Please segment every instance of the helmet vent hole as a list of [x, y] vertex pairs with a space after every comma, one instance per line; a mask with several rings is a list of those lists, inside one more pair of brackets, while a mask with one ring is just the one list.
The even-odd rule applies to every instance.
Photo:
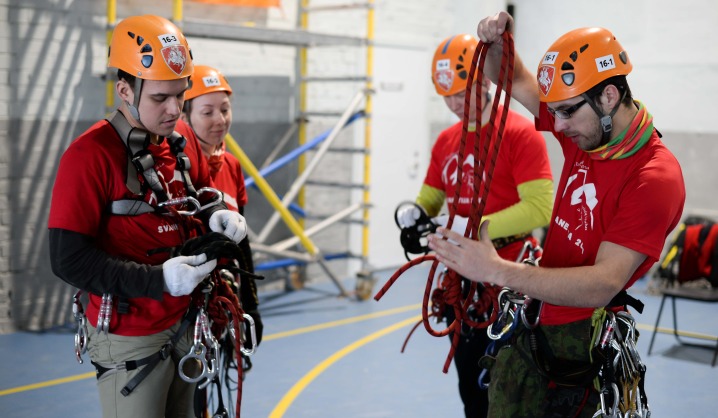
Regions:
[[132, 32], [128, 32], [128, 35], [133, 39], [135, 38], [135, 34]]
[[582, 46], [579, 50], [579, 52], [583, 53], [588, 47], [590, 45], [586, 44]]
[[575, 51], [573, 51], [570, 55], [571, 60], [574, 62], [576, 62], [578, 55], [579, 54]]
[[574, 73], [564, 73], [561, 77], [563, 81], [567, 86], [571, 86], [574, 83], [575, 77]]
[[621, 51], [619, 54], [619, 57], [621, 61], [623, 64], [627, 64], [628, 60], [627, 54], [625, 51]]
[[463, 70], [458, 73], [458, 76], [463, 80], [467, 79], [467, 76], [468, 74], [466, 70]]
[[148, 53], [152, 52], [152, 48], [150, 44], [145, 44], [142, 48], [140, 52], [143, 53]]
[[137, 36], [137, 40], [136, 38], [137, 44], [138, 46], [142, 45], [142, 44], [144, 40], [142, 36]]
[[151, 55], [144, 55], [141, 60], [142, 65], [146, 68], [150, 68], [153, 62], [153, 56]]
[[563, 71], [567, 71], [574, 70], [574, 66], [570, 63], [568, 61], [564, 61], [561, 67], [562, 72]]

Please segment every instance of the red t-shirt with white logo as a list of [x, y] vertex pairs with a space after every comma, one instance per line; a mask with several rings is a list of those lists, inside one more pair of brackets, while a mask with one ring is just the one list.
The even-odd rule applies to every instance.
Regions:
[[[183, 231], [175, 217], [152, 213], [134, 216], [110, 215], [107, 207], [114, 201], [133, 197], [126, 185], [128, 159], [125, 145], [109, 122], [104, 120], [96, 123], [72, 142], [61, 158], [53, 191], [48, 227], [72, 231], [93, 237], [98, 248], [114, 257], [143, 264], [160, 265], [169, 258], [165, 250], [149, 256], [147, 251], [178, 246], [189, 238]], [[167, 329], [182, 317], [189, 304], [189, 296], [177, 297], [164, 293], [163, 301], [159, 301], [149, 298], [131, 298], [129, 314], [117, 314], [116, 309], [111, 317], [110, 332], [128, 336], [148, 335]], [[162, 186], [170, 198], [186, 196], [185, 186], [179, 171], [175, 170], [176, 158], [165, 139], [160, 145], [149, 145]], [[187, 144], [184, 150], [191, 162], [189, 173], [192, 182], [196, 189], [212, 185], [207, 165], [203, 158], [199, 158], [201, 151], [195, 136], [186, 136]], [[92, 294], [86, 309], [87, 318], [92, 325], [96, 325], [101, 296]], [[144, 197], [145, 202], [157, 204], [157, 197], [150, 190]]]
[[[613, 160], [594, 160], [561, 133], [553, 132], [554, 120], [542, 102], [540, 110], [540, 118], [536, 120], [536, 129], [552, 131], [562, 148], [565, 160], [556, 194], [551, 223], [545, 241], [541, 267], [571, 267], [593, 265], [600, 243], [605, 240], [647, 255], [646, 259], [631, 277], [625, 288], [630, 287], [638, 278], [642, 277], [659, 258], [666, 238], [680, 220], [685, 199], [685, 188], [681, 169], [677, 160], [661, 141], [655, 131], [647, 143], [635, 154], [625, 159]], [[557, 325], [590, 318], [595, 308], [584, 308], [561, 306], [544, 303], [540, 319], [543, 325]]]
[[[553, 179], [544, 138], [535, 128], [531, 121], [509, 109], [501, 144], [493, 174], [484, 214], [487, 215], [504, 209], [520, 202], [517, 186], [526, 182], [541, 179]], [[457, 216], [469, 217], [471, 199], [474, 193], [474, 142], [476, 138], [476, 132], [468, 132], [466, 141], [463, 166], [459, 172], [459, 150], [463, 123], [459, 122], [442, 131], [433, 147], [430, 164], [424, 182], [427, 185], [445, 192], [448, 206], [451, 212], [459, 173], [462, 177], [462, 184], [457, 207]], [[515, 250], [504, 256], [513, 260]], [[489, 129], [486, 123], [481, 130], [486, 135]], [[502, 112], [502, 105], [497, 112]]]

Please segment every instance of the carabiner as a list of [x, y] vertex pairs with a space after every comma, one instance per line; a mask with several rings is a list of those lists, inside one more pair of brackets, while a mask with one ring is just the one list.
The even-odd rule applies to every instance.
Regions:
[[245, 348], [243, 345], [240, 349], [241, 352], [246, 355], [249, 356], [253, 355], [255, 351], [258, 344], [257, 341], [255, 326], [255, 322], [253, 318], [248, 313], [243, 313], [244, 320], [248, 322], [250, 332], [251, 348]]
[[[158, 207], [163, 208], [169, 206], [178, 206], [191, 205], [195, 208], [192, 210], [179, 210], [175, 213], [185, 216], [193, 216], [198, 213], [201, 209], [201, 205], [198, 200], [192, 197], [188, 196], [184, 196], [178, 198], [170, 199], [166, 201], [158, 203]], [[169, 212], [165, 215], [172, 215], [174, 212]]]
[[219, 205], [223, 202], [223, 192], [217, 189], [209, 187], [204, 187], [196, 191], [198, 201], [203, 194], [210, 194], [214, 195], [208, 203], [200, 206], [199, 211], [202, 211], [208, 208]]

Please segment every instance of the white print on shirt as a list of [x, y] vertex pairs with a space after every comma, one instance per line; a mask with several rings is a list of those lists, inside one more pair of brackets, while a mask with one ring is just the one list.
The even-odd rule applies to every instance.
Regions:
[[165, 225], [159, 225], [157, 228], [158, 233], [170, 232], [179, 230], [178, 229], [178, 225], [177, 224]]
[[576, 218], [579, 224], [572, 226], [568, 221], [557, 216], [554, 221], [557, 226], [568, 232], [567, 236], [568, 240], [573, 241], [576, 246], [580, 248], [582, 253], [584, 252], [583, 242], [581, 238], [576, 237], [574, 241], [574, 234], [577, 232], [593, 230], [594, 224], [594, 218], [593, 211], [599, 203], [596, 190], [594, 183], [587, 183], [588, 168], [582, 161], [575, 164], [579, 168], [576, 174], [571, 175], [568, 179], [566, 186], [562, 194], [562, 200], [564, 200], [569, 189], [573, 189], [570, 193], [570, 206], [575, 208], [577, 214]]
[[[459, 166], [458, 153], [453, 153], [446, 161], [442, 170], [442, 184], [454, 187], [456, 185], [458, 178], [458, 170]], [[474, 158], [473, 154], [465, 156], [461, 172], [462, 190], [473, 190], [474, 186]], [[470, 204], [472, 196], [461, 196], [459, 199], [459, 204]], [[454, 197], [452, 193], [447, 193], [447, 203], [453, 203]], [[483, 173], [484, 179], [485, 181], [485, 173]]]

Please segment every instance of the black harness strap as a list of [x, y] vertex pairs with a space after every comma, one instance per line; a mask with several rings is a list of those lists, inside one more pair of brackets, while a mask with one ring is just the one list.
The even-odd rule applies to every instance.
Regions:
[[191, 322], [191, 318], [196, 317], [199, 310], [196, 306], [192, 305], [183, 318], [178, 330], [162, 348], [156, 353], [141, 359], [114, 364], [110, 367], [104, 366], [91, 360], [96, 369], [96, 376], [98, 380], [107, 372], [131, 371], [137, 369], [142, 366], [146, 366], [122, 388], [121, 392], [123, 396], [128, 396], [153, 370], [159, 362], [170, 357], [172, 350], [181, 337], [187, 330]]
[[[532, 359], [541, 374], [560, 385], [567, 386], [584, 386], [590, 384], [600, 369], [605, 355], [599, 347], [592, 348], [593, 363], [569, 361], [556, 358], [540, 326], [529, 331], [529, 341]], [[640, 300], [629, 295], [625, 290], [621, 290], [609, 303], [605, 308], [630, 306], [642, 313], [644, 305]]]

